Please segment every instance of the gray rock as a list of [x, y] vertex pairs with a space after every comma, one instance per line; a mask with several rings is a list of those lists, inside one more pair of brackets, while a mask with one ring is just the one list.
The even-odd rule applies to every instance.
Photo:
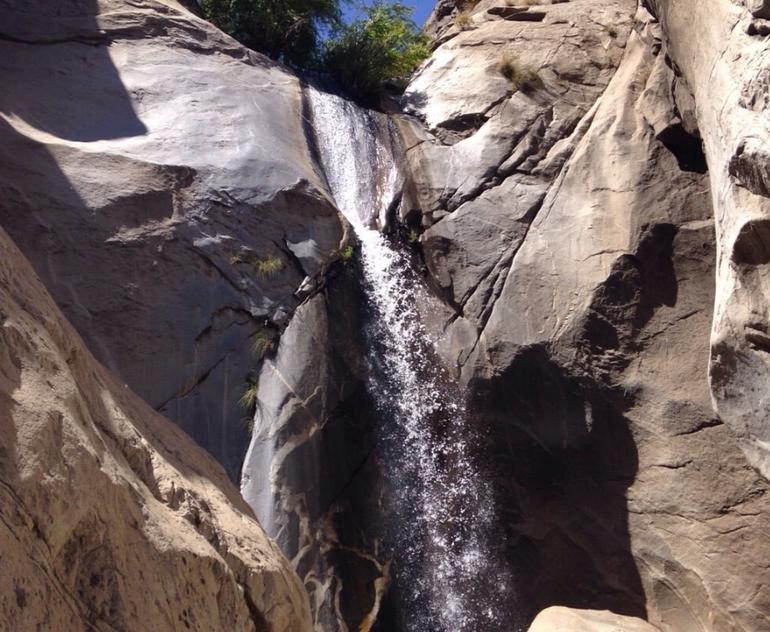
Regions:
[[[764, 269], [770, 257], [765, 191], [763, 96], [761, 45], [732, 27], [741, 11], [727, 2], [680, 3], [657, 1], [659, 22], [641, 9], [622, 56], [607, 56], [598, 91], [594, 65], [576, 63], [579, 53], [562, 49], [539, 71], [553, 104], [533, 120], [530, 107], [544, 107], [537, 92], [507, 103], [516, 118], [530, 121], [494, 174], [480, 179], [472, 167], [461, 187], [471, 193], [458, 208], [449, 203], [455, 190], [448, 171], [441, 174], [433, 161], [478, 135], [477, 127], [450, 146], [425, 139], [408, 154], [419, 185], [414, 205], [430, 214], [421, 242], [430, 277], [455, 312], [432, 324], [439, 331], [443, 356], [467, 385], [478, 422], [489, 429], [491, 457], [514, 567], [528, 568], [523, 598], [536, 609], [566, 603], [645, 618], [662, 630], [770, 630], [762, 586], [769, 580], [764, 564], [767, 483], [751, 466], [764, 468], [765, 414], [761, 404], [768, 380], [764, 359], [768, 343]], [[484, 87], [463, 100], [460, 86], [441, 80], [441, 69], [463, 68], [468, 77], [486, 67], [492, 54], [509, 44], [502, 31], [510, 23], [497, 21], [443, 43], [409, 88], [414, 110], [439, 139], [442, 123], [484, 112]], [[587, 1], [562, 4], [569, 17], [526, 27], [515, 44], [523, 60], [549, 49], [548, 38], [565, 28], [590, 56], [593, 42], [611, 42], [612, 34], [582, 22], [599, 9]], [[528, 215], [512, 193], [525, 182], [543, 198]], [[492, 105], [483, 124], [504, 110]], [[706, 379], [711, 335], [711, 389]], [[450, 212], [430, 225], [438, 209]]]
[[[720, 417], [731, 427], [752, 464], [770, 477], [770, 452], [767, 447], [770, 436], [770, 419], [764, 405], [763, 387], [770, 375], [770, 364], [762, 340], [770, 314], [766, 302], [766, 224], [769, 216], [767, 146], [769, 140], [766, 115], [762, 107], [766, 93], [765, 44], [741, 30], [731, 31], [729, 25], [742, 18], [740, 7], [715, 3], [687, 3], [687, 8], [661, 1], [656, 6], [661, 23], [668, 34], [683, 33], [667, 40], [670, 55], [688, 81], [698, 105], [698, 119], [709, 163], [713, 190], [717, 192], [715, 213], [719, 238], [719, 262], [714, 326], [712, 331], [710, 373], [713, 399]], [[692, 28], [683, 29], [684, 21], [692, 21]], [[684, 10], [693, 11], [685, 17]]]
[[747, 0], [749, 10], [755, 18], [770, 19], [770, 1], [766, 0]]
[[27, 255], [56, 299], [98, 358], [155, 408], [175, 420], [222, 463], [236, 481], [247, 437], [239, 400], [248, 373], [260, 360], [250, 349], [263, 332], [280, 329], [298, 303], [295, 293], [307, 276], [318, 280], [342, 241], [343, 227], [321, 184], [303, 137], [299, 80], [276, 65], [246, 49], [174, 3], [79, 1], [78, 9], [55, 19], [58, 3], [0, 4], [0, 75], [15, 88], [0, 95], [0, 223]]
[[373, 404], [366, 390], [363, 341], [358, 339], [362, 324], [356, 321], [356, 307], [360, 301], [353, 265], [347, 265], [324, 289], [298, 307], [281, 338], [276, 356], [265, 361], [258, 376], [253, 433], [243, 468], [241, 492], [269, 534], [275, 538], [302, 578], [314, 604], [314, 620], [325, 630], [359, 629], [363, 622], [375, 619], [390, 579], [389, 558], [384, 550], [379, 477], [376, 466]]

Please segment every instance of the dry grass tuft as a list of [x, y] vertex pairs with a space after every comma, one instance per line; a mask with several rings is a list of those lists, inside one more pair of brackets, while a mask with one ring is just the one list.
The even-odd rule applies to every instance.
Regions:
[[239, 400], [240, 405], [249, 410], [253, 409], [256, 404], [257, 400], [258, 386], [256, 383], [250, 383]]
[[472, 8], [467, 8], [458, 13], [454, 20], [454, 24], [461, 30], [468, 30], [472, 25]]
[[541, 81], [535, 70], [522, 64], [515, 56], [508, 52], [504, 52], [497, 65], [498, 72], [510, 81], [515, 90], [519, 90], [526, 91], [534, 88], [541, 84]]

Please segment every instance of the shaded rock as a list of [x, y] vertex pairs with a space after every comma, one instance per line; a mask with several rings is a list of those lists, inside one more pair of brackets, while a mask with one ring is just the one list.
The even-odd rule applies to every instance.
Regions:
[[16, 631], [90, 629], [143, 630], [265, 630], [290, 632], [311, 630], [309, 606], [301, 584], [274, 544], [268, 539], [220, 467], [173, 424], [162, 418], [98, 364], [53, 302], [24, 258], [0, 229], [0, 254], [4, 263], [0, 270], [0, 401], [0, 544], [4, 571], [0, 580], [0, 628]]
[[536, 22], [540, 22], [545, 18], [547, 14], [541, 11], [531, 11], [527, 9], [520, 10], [515, 7], [492, 7], [486, 11], [492, 15], [497, 15], [501, 17], [505, 20], [513, 21]]
[[754, 17], [766, 19], [770, 19], [770, 2], [767, 0], [747, 0], [747, 7]]
[[757, 35], [762, 37], [766, 36], [770, 34], [770, 23], [763, 21], [758, 20], [750, 22], [746, 28], [746, 33], [751, 36]]
[[770, 197], [770, 153], [757, 138], [750, 138], [736, 149], [735, 153], [731, 158], [728, 165], [728, 171], [738, 184], [754, 194], [759, 196]]
[[[487, 9], [488, 14], [502, 17], [505, 19], [511, 19], [518, 14], [526, 13], [530, 10], [525, 7], [501, 6], [494, 6]], [[541, 19], [546, 14], [540, 13]]]

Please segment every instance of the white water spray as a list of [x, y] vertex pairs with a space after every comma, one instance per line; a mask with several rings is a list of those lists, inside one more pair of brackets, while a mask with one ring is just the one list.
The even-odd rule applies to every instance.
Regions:
[[371, 367], [369, 385], [380, 415], [391, 423], [382, 425], [388, 452], [389, 497], [398, 531], [394, 544], [397, 563], [404, 585], [400, 587], [405, 627], [413, 632], [490, 632], [500, 628], [499, 608], [501, 600], [509, 599], [509, 576], [499, 565], [492, 543], [495, 521], [494, 503], [490, 486], [480, 477], [471, 455], [476, 436], [469, 425], [463, 398], [436, 358], [430, 339], [420, 322], [416, 298], [423, 289], [405, 254], [373, 227], [379, 220], [381, 226], [396, 189], [397, 171], [392, 155], [378, 139], [376, 116], [343, 99], [311, 88], [308, 93], [316, 137], [329, 185], [340, 210], [350, 222], [360, 242], [363, 279], [371, 314], [367, 327]]

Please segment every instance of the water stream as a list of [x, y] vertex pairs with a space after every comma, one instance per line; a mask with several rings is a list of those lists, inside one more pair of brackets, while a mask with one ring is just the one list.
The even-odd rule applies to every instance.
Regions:
[[490, 631], [501, 629], [500, 606], [510, 598], [510, 582], [506, 571], [498, 565], [495, 538], [495, 511], [491, 488], [481, 475], [472, 456], [479, 438], [469, 419], [461, 391], [438, 361], [430, 338], [422, 324], [417, 306], [423, 287], [406, 254], [375, 228], [382, 223], [398, 182], [395, 160], [386, 145], [378, 141], [378, 126], [375, 115], [343, 99], [311, 88], [308, 92], [317, 144], [331, 191], [340, 210], [350, 222], [360, 243], [360, 262], [369, 315], [365, 330], [369, 346], [369, 388], [381, 417], [380, 432], [387, 466], [386, 483], [392, 526], [397, 588], [403, 627], [413, 632]]

